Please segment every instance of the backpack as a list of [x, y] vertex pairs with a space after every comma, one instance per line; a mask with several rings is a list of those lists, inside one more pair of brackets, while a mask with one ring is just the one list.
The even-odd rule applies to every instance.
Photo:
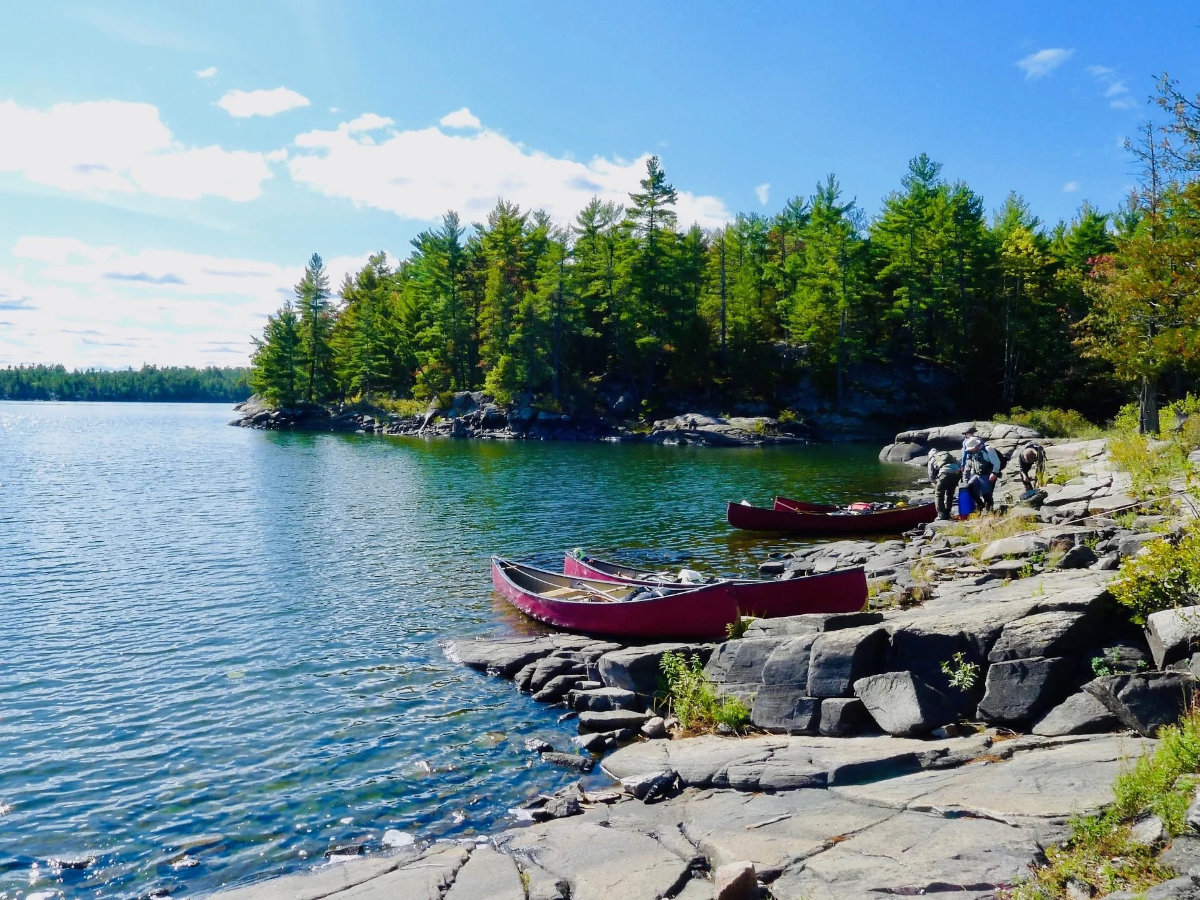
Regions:
[[1003, 472], [1010, 457], [1005, 455], [1005, 454], [997, 449], [996, 451], [996, 455], [999, 461], [999, 466], [996, 470], [996, 474], [998, 475]]
[[941, 451], [935, 458], [934, 470], [940, 476], [944, 476], [952, 472], [957, 473], [960, 469], [960, 463], [959, 458], [949, 451]]

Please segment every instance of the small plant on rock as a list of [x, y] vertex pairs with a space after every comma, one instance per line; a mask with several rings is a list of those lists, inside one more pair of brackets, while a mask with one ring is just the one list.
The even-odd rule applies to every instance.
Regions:
[[705, 675], [699, 656], [667, 651], [662, 657], [660, 667], [665, 685], [665, 702], [685, 730], [714, 730], [719, 723], [726, 725], [739, 732], [749, 723], [750, 711], [742, 701], [733, 696], [720, 696], [713, 682]]
[[941, 671], [947, 675], [951, 686], [965, 691], [970, 690], [977, 682], [980, 667], [978, 663], [967, 661], [963, 652], [956, 652], [951, 660], [941, 662]]

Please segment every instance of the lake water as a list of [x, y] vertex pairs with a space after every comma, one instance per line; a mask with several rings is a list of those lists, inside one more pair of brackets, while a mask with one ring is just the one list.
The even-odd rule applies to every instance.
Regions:
[[877, 446], [723, 450], [603, 444], [466, 442], [368, 436], [281, 434], [226, 427], [234, 413], [224, 405], [0, 403], [0, 898], [185, 896], [320, 865], [331, 848], [360, 844], [377, 849], [389, 828], [426, 840], [492, 832], [512, 823], [508, 810], [538, 791], [566, 785], [574, 776], [531, 758], [522, 743], [536, 736], [566, 750], [574, 727], [500, 680], [469, 671], [444, 656], [450, 639], [533, 629], [490, 591], [489, 556], [499, 554], [558, 566], [561, 552], [577, 545], [627, 560], [753, 575], [757, 564], [789, 542], [731, 530], [723, 520], [726, 499], [768, 502], [775, 492], [830, 502], [882, 497], [911, 486], [918, 472], [876, 461]]

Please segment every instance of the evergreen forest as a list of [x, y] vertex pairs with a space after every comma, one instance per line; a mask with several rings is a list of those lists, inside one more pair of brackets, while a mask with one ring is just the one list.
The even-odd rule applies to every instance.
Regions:
[[1070, 222], [1043, 223], [1015, 191], [989, 214], [983, 197], [924, 153], [914, 157], [879, 210], [868, 212], [830, 175], [771, 215], [743, 214], [714, 232], [679, 225], [675, 211], [677, 193], [658, 157], [649, 159], [640, 187], [623, 205], [594, 198], [567, 227], [500, 199], [484, 221], [466, 226], [453, 211], [413, 240], [410, 255], [394, 264], [378, 252], [333, 294], [321, 258], [314, 254], [294, 292], [254, 340], [250, 387], [274, 404], [389, 398], [426, 400], [449, 392], [482, 389], [504, 404], [521, 396], [546, 409], [589, 412], [606, 396], [629, 396], [643, 415], [688, 405], [728, 409], [747, 402], [784, 409], [795, 386], [804, 382], [839, 408], [857, 372], [883, 370], [902, 380], [920, 367], [941, 369], [960, 410], [983, 416], [1018, 405], [1075, 408], [1097, 421], [1134, 396], [1141, 399], [1143, 427], [1155, 429], [1159, 395], [1178, 396], [1194, 385], [1200, 342], [1200, 104], [1163, 75], [1155, 98], [1163, 119], [1127, 142], [1139, 183], [1121, 209], [1103, 211], [1084, 203]]
[[143, 366], [140, 370], [84, 370], [68, 371], [62, 366], [37, 366], [0, 368], [0, 399], [13, 400], [192, 402], [236, 403], [247, 399], [250, 394], [247, 368], [207, 368]]

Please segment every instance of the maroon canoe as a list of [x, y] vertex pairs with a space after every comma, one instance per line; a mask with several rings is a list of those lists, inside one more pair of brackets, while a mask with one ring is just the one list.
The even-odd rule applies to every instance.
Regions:
[[727, 635], [727, 628], [738, 619], [740, 612], [735, 599], [719, 584], [684, 589], [661, 587], [650, 590], [642, 586], [568, 576], [492, 557], [492, 578], [495, 589], [527, 616], [558, 628], [590, 634], [629, 638], [721, 639]]
[[898, 533], [921, 524], [933, 521], [936, 517], [936, 508], [933, 502], [878, 511], [850, 512], [842, 510], [835, 512], [816, 512], [782, 506], [787, 498], [776, 498], [773, 508], [756, 507], [745, 503], [727, 503], [727, 519], [730, 525], [738, 529], [780, 532], [818, 536], [882, 533]]
[[[865, 573], [860, 566], [814, 575], [772, 580], [726, 579], [714, 581], [711, 586], [723, 586], [726, 592], [735, 599], [741, 615], [768, 618], [813, 613], [835, 613], [859, 611], [866, 607], [868, 593]], [[662, 573], [636, 569], [585, 555], [581, 557], [569, 552], [564, 556], [564, 573], [570, 577], [579, 577], [652, 587], [668, 584], [676, 588], [688, 586], [677, 580], [672, 582]]]

